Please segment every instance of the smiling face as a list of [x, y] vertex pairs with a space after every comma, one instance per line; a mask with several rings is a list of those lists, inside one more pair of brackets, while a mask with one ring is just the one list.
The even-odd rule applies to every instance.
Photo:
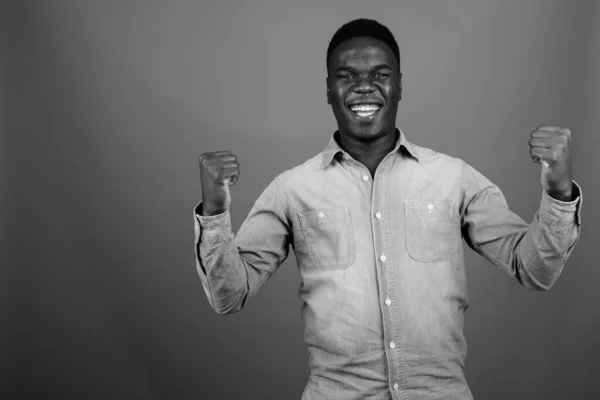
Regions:
[[327, 99], [332, 108], [341, 135], [347, 135], [353, 139], [365, 142], [369, 142], [389, 134], [395, 134], [395, 123], [398, 104], [401, 99], [401, 75], [396, 58], [389, 46], [380, 40], [369, 37], [357, 37], [342, 43], [334, 50], [328, 62]]

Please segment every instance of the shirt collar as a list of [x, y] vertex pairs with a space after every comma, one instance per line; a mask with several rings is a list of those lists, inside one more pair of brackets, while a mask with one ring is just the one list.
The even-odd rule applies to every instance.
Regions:
[[[332, 162], [334, 157], [340, 152], [349, 156], [339, 145], [336, 139], [339, 134], [338, 130], [331, 135], [330, 140], [322, 155], [322, 159], [321, 170], [328, 166]], [[392, 152], [398, 152], [403, 147], [408, 153], [412, 157], [417, 161], [419, 161], [418, 155], [418, 151], [415, 145], [408, 141], [401, 129], [396, 128], [396, 132], [399, 132], [399, 137]]]

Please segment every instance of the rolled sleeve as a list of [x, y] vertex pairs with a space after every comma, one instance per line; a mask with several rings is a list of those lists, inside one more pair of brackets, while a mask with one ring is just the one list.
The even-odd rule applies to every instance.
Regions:
[[233, 237], [231, 230], [231, 223], [229, 210], [217, 215], [211, 216], [201, 216], [202, 201], [193, 209], [194, 219], [195, 241], [196, 265], [197, 272], [210, 305], [214, 310], [216, 305], [210, 285], [209, 274], [209, 268], [211, 264], [203, 261], [202, 253], [217, 251], [219, 247], [223, 247], [228, 240]]
[[570, 225], [574, 223], [579, 227], [581, 223], [581, 218], [580, 216], [582, 200], [582, 191], [580, 186], [575, 182], [573, 182], [573, 196], [574, 200], [567, 202], [562, 201], [552, 198], [544, 189], [543, 192], [538, 216], [540, 223], [548, 227], [557, 227]]
[[215, 243], [223, 243], [229, 240], [233, 237], [230, 214], [228, 209], [222, 213], [212, 216], [202, 216], [200, 211], [203, 203], [199, 203], [194, 209], [194, 213], [196, 224], [196, 242]]

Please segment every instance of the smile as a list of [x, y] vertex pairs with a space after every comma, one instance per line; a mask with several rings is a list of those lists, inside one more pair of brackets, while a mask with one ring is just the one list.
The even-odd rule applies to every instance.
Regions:
[[357, 115], [357, 116], [365, 118], [372, 117], [380, 110], [381, 106], [376, 104], [356, 104], [349, 106], [349, 109]]

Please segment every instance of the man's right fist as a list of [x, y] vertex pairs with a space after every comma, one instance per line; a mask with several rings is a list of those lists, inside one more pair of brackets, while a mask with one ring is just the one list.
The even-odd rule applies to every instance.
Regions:
[[239, 166], [236, 156], [227, 151], [221, 151], [217, 152], [210, 152], [202, 154], [198, 159], [199, 164], [202, 192], [202, 206], [201, 215], [206, 216], [217, 215], [227, 210], [231, 203], [231, 198], [229, 190], [229, 186], [236, 183], [240, 173]]

